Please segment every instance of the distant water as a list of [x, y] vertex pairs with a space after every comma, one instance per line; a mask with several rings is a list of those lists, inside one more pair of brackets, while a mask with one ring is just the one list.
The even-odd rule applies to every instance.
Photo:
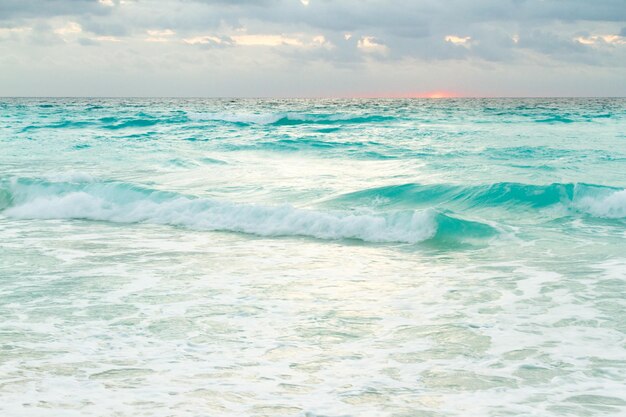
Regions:
[[0, 416], [361, 416], [625, 416], [626, 410], [626, 99], [302, 100], [100, 99], [0, 99]]

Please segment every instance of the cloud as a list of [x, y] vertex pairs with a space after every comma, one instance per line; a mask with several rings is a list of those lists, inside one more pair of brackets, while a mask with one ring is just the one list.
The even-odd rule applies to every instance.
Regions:
[[106, 42], [121, 42], [121, 39], [118, 38], [113, 36], [97, 36], [93, 38], [95, 41]]
[[148, 37], [145, 38], [145, 41], [150, 42], [166, 42], [170, 41], [172, 36], [173, 36], [177, 33], [170, 29], [156, 30], [146, 30]]
[[82, 26], [75, 22], [69, 22], [62, 27], [55, 29], [54, 32], [55, 33], [61, 36], [74, 35], [82, 32]]
[[182, 42], [191, 45], [201, 45], [205, 46], [210, 45], [219, 45], [227, 43], [221, 38], [216, 36], [208, 35], [201, 36], [197, 36], [188, 38], [183, 38]]
[[91, 14], [94, 15], [105, 15], [111, 12], [111, 7], [98, 1], [90, 0], [48, 0], [44, 1], [36, 0], [2, 0], [0, 3], [0, 21], [31, 18], [49, 18], [59, 16], [79, 16]]
[[232, 39], [236, 45], [247, 46], [302, 46], [303, 44], [299, 38], [282, 35], [260, 34], [258, 35], [236, 35], [232, 37]]
[[[492, 69], [538, 65], [543, 68], [576, 68], [581, 75], [586, 68], [626, 68], [626, 8], [623, 0], [455, 0], [445, 2], [437, 0], [145, 0], [0, 0], [0, 40], [3, 54], [29, 59], [49, 52], [51, 61], [56, 56], [74, 55], [76, 68], [87, 68], [90, 62], [101, 62], [104, 55], [122, 71], [137, 62], [138, 68], [154, 68], [155, 74], [168, 68], [200, 73], [209, 68], [246, 68], [252, 75], [253, 69], [271, 68], [277, 80], [304, 67], [318, 65], [327, 72], [377, 71], [386, 66], [412, 66], [463, 65], [469, 73], [471, 68]], [[44, 69], [46, 65], [33, 59], [28, 64]]]
[[19, 27], [0, 27], [0, 37], [5, 36], [25, 33], [30, 31], [33, 29], [30, 27], [25, 26], [21, 26]]
[[443, 39], [447, 42], [451, 43], [455, 45], [467, 46], [471, 40], [471, 36], [461, 37], [454, 35], [448, 35]]
[[604, 35], [579, 36], [574, 39], [581, 44], [586, 45], [597, 45], [601, 44], [614, 45], [626, 45], [626, 37], [618, 35], [614, 35], [610, 34], [609, 35], [606, 34]]
[[382, 43], [382, 42], [371, 36], [364, 36], [359, 39], [357, 43], [357, 47], [362, 51], [366, 53], [384, 54], [388, 54], [388, 47]]
[[[616, 35], [625, 29], [626, 11], [622, 0], [598, 0], [592, 4], [585, 0], [483, 0], [444, 2], [437, 0], [372, 0], [365, 2], [358, 0], [324, 1], [272, 0], [146, 0], [141, 2], [130, 0], [3, 0], [0, 4], [0, 19], [11, 19], [15, 25], [30, 25], [33, 20], [47, 20], [63, 17], [80, 25], [84, 31], [98, 36], [139, 37], [150, 42], [164, 43], [176, 40], [174, 35], [151, 35], [147, 31], [172, 31], [182, 39], [195, 39], [209, 34], [221, 39], [229, 36], [238, 46], [256, 46], [291, 47], [306, 43], [302, 37], [323, 36], [327, 39], [355, 37], [358, 41], [351, 45], [355, 50], [384, 56], [388, 59], [447, 59], [470, 58], [491, 60], [525, 58], [517, 52], [523, 49], [545, 54], [549, 49], [531, 41], [522, 42], [523, 32], [544, 31], [548, 38], [575, 39], [582, 30], [595, 33], [599, 25], [618, 25], [614, 30]], [[326, 54], [324, 59], [342, 62], [349, 56], [358, 61], [358, 55], [345, 53], [345, 48], [335, 48], [334, 54]], [[507, 32], [506, 38], [518, 40], [512, 43], [495, 42], [481, 37], [486, 33]], [[480, 46], [465, 53], [450, 50], [440, 39], [453, 46]], [[384, 45], [376, 43], [375, 39], [385, 39]], [[564, 58], [562, 54], [555, 54], [554, 59]], [[515, 48], [515, 44], [523, 44], [525, 48]]]

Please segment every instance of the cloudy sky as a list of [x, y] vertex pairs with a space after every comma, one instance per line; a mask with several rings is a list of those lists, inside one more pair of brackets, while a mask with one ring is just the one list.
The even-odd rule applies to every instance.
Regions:
[[392, 97], [446, 95], [471, 96], [626, 96], [626, 0], [166, 0], [0, 0], [0, 96], [205, 96]]

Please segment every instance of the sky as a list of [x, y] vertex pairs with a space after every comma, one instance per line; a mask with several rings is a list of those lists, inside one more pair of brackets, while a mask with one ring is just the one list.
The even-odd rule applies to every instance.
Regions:
[[392, 97], [626, 96], [626, 0], [223, 0], [0, 0], [0, 96], [181, 96], [204, 97]]

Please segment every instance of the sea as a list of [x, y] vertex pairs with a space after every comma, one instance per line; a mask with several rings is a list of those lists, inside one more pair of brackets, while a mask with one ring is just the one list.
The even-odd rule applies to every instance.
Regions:
[[141, 416], [172, 417], [255, 416], [341, 417], [626, 416], [626, 99], [206, 99], [156, 98], [1, 98], [0, 103], [0, 415], [8, 417]]

